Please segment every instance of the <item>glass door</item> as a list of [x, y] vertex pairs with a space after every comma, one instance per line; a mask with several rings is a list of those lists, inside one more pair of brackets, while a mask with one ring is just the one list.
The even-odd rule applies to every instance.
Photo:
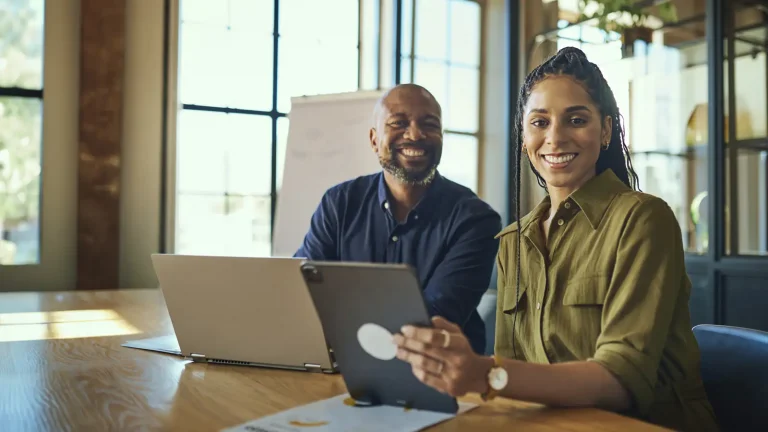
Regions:
[[757, 256], [768, 256], [768, 213], [767, 209], [768, 195], [768, 100], [767, 71], [768, 21], [765, 7], [751, 2], [734, 0], [725, 4], [725, 61], [723, 65], [724, 81], [724, 112], [725, 194], [726, 198], [725, 221], [726, 255]]

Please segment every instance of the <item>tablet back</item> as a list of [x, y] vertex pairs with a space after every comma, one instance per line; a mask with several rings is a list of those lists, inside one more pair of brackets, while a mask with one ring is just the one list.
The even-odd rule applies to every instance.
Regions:
[[343, 378], [350, 394], [358, 403], [393, 405], [440, 412], [456, 413], [458, 406], [456, 400], [420, 382], [414, 375], [409, 364], [395, 357], [395, 346], [391, 341], [392, 334], [399, 332], [403, 325], [431, 326], [418, 279], [411, 267], [399, 264], [363, 264], [359, 263], [306, 261], [302, 266], [302, 272]]

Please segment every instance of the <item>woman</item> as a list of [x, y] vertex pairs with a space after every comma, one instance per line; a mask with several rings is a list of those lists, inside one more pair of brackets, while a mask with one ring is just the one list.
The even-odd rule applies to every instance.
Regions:
[[[433, 328], [404, 327], [395, 338], [400, 359], [411, 363], [414, 374], [427, 385], [455, 396], [475, 391], [487, 399], [499, 396], [556, 406], [601, 408], [620, 412], [677, 430], [704, 431], [718, 429], [701, 380], [698, 346], [692, 332], [688, 304], [691, 286], [685, 270], [681, 232], [673, 213], [663, 200], [637, 191], [637, 177], [632, 168], [615, 98], [597, 66], [589, 62], [581, 50], [566, 47], [530, 73], [520, 91], [517, 115], [518, 162], [523, 151], [548, 196], [529, 214], [507, 228], [499, 234], [497, 331], [494, 358], [475, 355], [459, 327], [438, 317]], [[520, 197], [520, 163], [516, 166], [517, 188]]]

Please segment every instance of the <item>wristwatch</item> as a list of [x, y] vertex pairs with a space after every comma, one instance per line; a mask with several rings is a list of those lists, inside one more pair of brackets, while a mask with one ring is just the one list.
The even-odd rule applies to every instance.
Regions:
[[497, 355], [493, 355], [494, 365], [490, 370], [487, 375], [488, 390], [484, 393], [480, 395], [484, 401], [489, 401], [494, 399], [498, 394], [502, 390], [508, 385], [508, 376], [507, 371], [502, 367], [501, 358]]

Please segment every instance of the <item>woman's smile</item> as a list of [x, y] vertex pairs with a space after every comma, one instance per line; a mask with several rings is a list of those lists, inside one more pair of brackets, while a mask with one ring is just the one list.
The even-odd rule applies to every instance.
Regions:
[[553, 169], [563, 169], [567, 167], [578, 155], [578, 153], [554, 153], [552, 154], [545, 154], [541, 156], [548, 166]]

